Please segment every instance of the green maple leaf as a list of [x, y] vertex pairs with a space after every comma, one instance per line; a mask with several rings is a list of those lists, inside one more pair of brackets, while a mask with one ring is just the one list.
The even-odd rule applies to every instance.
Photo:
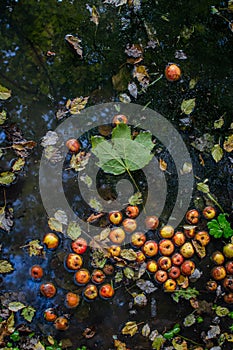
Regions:
[[121, 123], [115, 127], [112, 133], [112, 137], [111, 142], [106, 141], [105, 138], [97, 136], [92, 137], [91, 141], [92, 143], [92, 152], [96, 155], [99, 160], [97, 164], [104, 171], [115, 175], [119, 175], [127, 171], [133, 171], [141, 169], [149, 163], [153, 157], [151, 151], [155, 145], [152, 141], [152, 136], [150, 132], [142, 132], [133, 140], [132, 140], [130, 127], [125, 124]]

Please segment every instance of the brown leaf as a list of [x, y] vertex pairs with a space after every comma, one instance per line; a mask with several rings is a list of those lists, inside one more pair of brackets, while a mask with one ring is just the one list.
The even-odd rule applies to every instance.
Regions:
[[80, 44], [81, 43], [81, 39], [70, 34], [67, 34], [65, 37], [66, 42], [68, 43], [71, 48], [75, 51], [78, 56], [80, 56], [81, 60], [83, 57], [83, 52], [82, 48]]
[[232, 152], [233, 150], [233, 134], [229, 136], [225, 141], [223, 147], [226, 152]]
[[133, 73], [133, 77], [136, 77], [139, 82], [142, 86], [143, 87], [147, 87], [147, 86], [149, 83], [149, 75], [145, 66], [141, 65], [139, 66], [135, 66], [134, 69]]
[[82, 97], [76, 97], [76, 98], [72, 100], [68, 100], [66, 104], [66, 106], [71, 114], [76, 114], [80, 113], [80, 111], [84, 109], [88, 101], [89, 97], [84, 97], [80, 96]]
[[20, 157], [25, 158], [30, 154], [30, 150], [31, 150], [36, 146], [36, 142], [32, 141], [23, 140], [23, 141], [13, 143], [12, 147], [15, 151]]
[[95, 214], [94, 213], [92, 214], [88, 217], [87, 222], [91, 223], [92, 222], [93, 222], [98, 219], [104, 215], [104, 213], [101, 213]]
[[205, 247], [201, 245], [198, 241], [192, 240], [192, 243], [196, 252], [198, 256], [202, 259], [206, 256], [206, 251]]
[[167, 170], [167, 163], [163, 160], [160, 158], [159, 161], [159, 166], [160, 170], [165, 171]]
[[93, 338], [96, 332], [94, 327], [87, 327], [84, 331], [82, 335], [87, 339]]

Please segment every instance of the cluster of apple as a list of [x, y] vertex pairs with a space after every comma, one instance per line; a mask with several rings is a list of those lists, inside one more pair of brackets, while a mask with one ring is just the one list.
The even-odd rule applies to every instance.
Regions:
[[214, 280], [209, 280], [206, 285], [207, 290], [212, 292], [217, 290], [218, 284], [219, 283], [221, 284], [225, 292], [223, 296], [224, 301], [229, 304], [233, 304], [233, 259], [232, 261], [233, 255], [233, 244], [228, 242], [223, 248], [223, 252], [219, 251], [215, 251], [210, 258], [215, 265], [211, 271], [211, 276]]
[[[112, 244], [108, 249], [112, 257], [117, 259], [121, 254], [121, 246], [124, 242], [126, 234], [131, 234], [130, 238], [130, 242], [137, 255], [136, 260], [138, 264], [145, 262], [147, 263], [147, 271], [153, 274], [156, 282], [163, 285], [164, 290], [172, 292], [177, 288], [177, 284], [191, 276], [195, 269], [195, 263], [191, 259], [195, 253], [194, 242], [201, 247], [205, 247], [210, 241], [210, 237], [207, 231], [196, 231], [197, 225], [200, 215], [196, 209], [189, 210], [186, 214], [186, 220], [189, 225], [185, 225], [183, 231], [175, 231], [173, 227], [169, 225], [165, 225], [159, 230], [154, 240], [148, 239], [146, 233], [137, 231], [137, 223], [136, 218], [139, 214], [139, 210], [137, 206], [127, 206], [125, 213], [129, 217], [123, 220], [122, 212], [116, 211], [109, 213], [109, 221], [114, 225], [120, 225], [123, 227], [113, 227], [109, 234], [109, 238]], [[157, 230], [159, 226], [159, 219], [155, 216], [147, 216], [145, 220], [145, 225], [147, 230]], [[216, 214], [214, 207], [206, 207], [203, 211], [203, 216], [207, 219], [212, 219]]]

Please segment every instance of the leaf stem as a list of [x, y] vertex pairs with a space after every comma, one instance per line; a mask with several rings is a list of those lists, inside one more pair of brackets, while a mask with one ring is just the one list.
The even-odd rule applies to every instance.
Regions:
[[202, 346], [202, 344], [196, 342], [190, 339], [179, 334], [178, 336], [183, 339], [194, 344], [195, 345]]
[[138, 186], [137, 185], [137, 184], [134, 179], [129, 169], [127, 167], [126, 170], [132, 181], [138, 192], [140, 192], [140, 190]]
[[218, 202], [216, 199], [215, 201], [215, 199], [212, 195], [211, 193], [207, 193], [207, 197], [212, 201], [215, 202], [213, 203], [217, 205], [215, 206], [219, 206], [218, 207], [222, 212], [223, 214], [224, 212], [224, 211], [222, 207]]

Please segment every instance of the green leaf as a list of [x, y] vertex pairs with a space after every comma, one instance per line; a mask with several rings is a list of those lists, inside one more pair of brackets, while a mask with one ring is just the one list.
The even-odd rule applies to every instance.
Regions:
[[135, 194], [130, 197], [128, 201], [130, 205], [133, 205], [134, 206], [142, 203], [143, 201], [142, 197], [142, 193], [140, 192], [136, 192]]
[[227, 214], [219, 214], [216, 221], [216, 219], [214, 219], [207, 223], [207, 227], [208, 225], [210, 235], [214, 236], [216, 238], [221, 238], [222, 236], [225, 238], [231, 238], [229, 237], [233, 236], [233, 231], [231, 228], [230, 224], [226, 218]]
[[198, 80], [194, 78], [192, 78], [189, 83], [189, 89], [193, 89], [196, 85]]
[[197, 185], [197, 189], [202, 192], [206, 194], [210, 192], [209, 187], [207, 184], [203, 183], [198, 183]]
[[158, 335], [154, 340], [152, 344], [152, 349], [158, 350], [162, 349], [162, 347], [165, 342], [165, 340], [163, 336], [162, 335]]
[[103, 211], [103, 207], [101, 203], [95, 198], [91, 198], [89, 202], [90, 207], [94, 209], [98, 212], [99, 212]]
[[12, 265], [9, 261], [5, 260], [0, 260], [0, 272], [1, 274], [8, 273], [9, 273], [14, 270], [13, 266]]
[[25, 306], [23, 303], [19, 302], [10, 302], [8, 305], [8, 309], [11, 311], [16, 312], [26, 307]]
[[51, 230], [59, 232], [63, 232], [63, 227], [61, 222], [55, 218], [51, 217], [53, 218], [49, 218], [48, 222], [48, 226], [49, 226]]
[[219, 144], [215, 144], [212, 149], [211, 152], [212, 156], [214, 159], [217, 164], [222, 158], [223, 156], [223, 151]]
[[228, 315], [229, 313], [229, 309], [225, 307], [219, 306], [217, 306], [215, 310], [215, 314], [216, 312], [217, 316], [222, 317], [224, 317]]
[[24, 318], [26, 321], [31, 322], [34, 316], [36, 311], [32, 306], [27, 306], [29, 307], [25, 307], [22, 311], [21, 314]]
[[25, 158], [18, 158], [14, 163], [12, 167], [12, 171], [15, 172], [19, 171], [24, 167], [25, 163]]
[[69, 223], [67, 230], [67, 234], [72, 240], [76, 240], [81, 234], [81, 228], [77, 222], [73, 221]]
[[6, 171], [8, 172], [4, 172], [0, 173], [0, 185], [8, 185], [12, 183], [15, 179], [16, 178], [14, 173], [12, 172]]
[[123, 274], [121, 270], [119, 271], [117, 271], [114, 278], [115, 282], [117, 283], [121, 282], [123, 278]]
[[1, 113], [0, 111], [0, 125], [4, 124], [5, 120], [6, 122], [7, 114], [5, 110], [4, 109]]
[[194, 323], [195, 325], [196, 319], [193, 313], [192, 313], [188, 315], [184, 318], [183, 324], [185, 327], [189, 327], [193, 325]]
[[113, 129], [112, 134], [112, 139], [122, 139], [122, 138], [126, 139], [131, 140], [131, 131], [130, 127], [123, 123], [120, 123], [118, 126]]
[[1, 85], [0, 86], [0, 98], [1, 100], [5, 100], [9, 98], [11, 95], [11, 90], [8, 89]]
[[126, 267], [123, 272], [124, 272], [125, 277], [129, 279], [133, 279], [134, 277], [134, 270], [132, 268], [128, 267]]
[[175, 290], [172, 295], [173, 300], [177, 302], [177, 303], [179, 302], [179, 298], [184, 298], [186, 300], [190, 300], [191, 298], [195, 298], [199, 295], [199, 291], [195, 288], [187, 287], [189, 288], [185, 289]]
[[224, 124], [224, 119], [222, 115], [220, 118], [221, 119], [216, 120], [214, 123], [214, 129], [220, 129]]
[[137, 256], [136, 252], [132, 249], [123, 249], [121, 252], [121, 257], [127, 260], [131, 261], [135, 261], [137, 257]]
[[195, 100], [196, 100], [194, 97], [193, 99], [185, 100], [182, 101], [181, 108], [182, 113], [185, 113], [187, 115], [191, 114], [195, 107]]

